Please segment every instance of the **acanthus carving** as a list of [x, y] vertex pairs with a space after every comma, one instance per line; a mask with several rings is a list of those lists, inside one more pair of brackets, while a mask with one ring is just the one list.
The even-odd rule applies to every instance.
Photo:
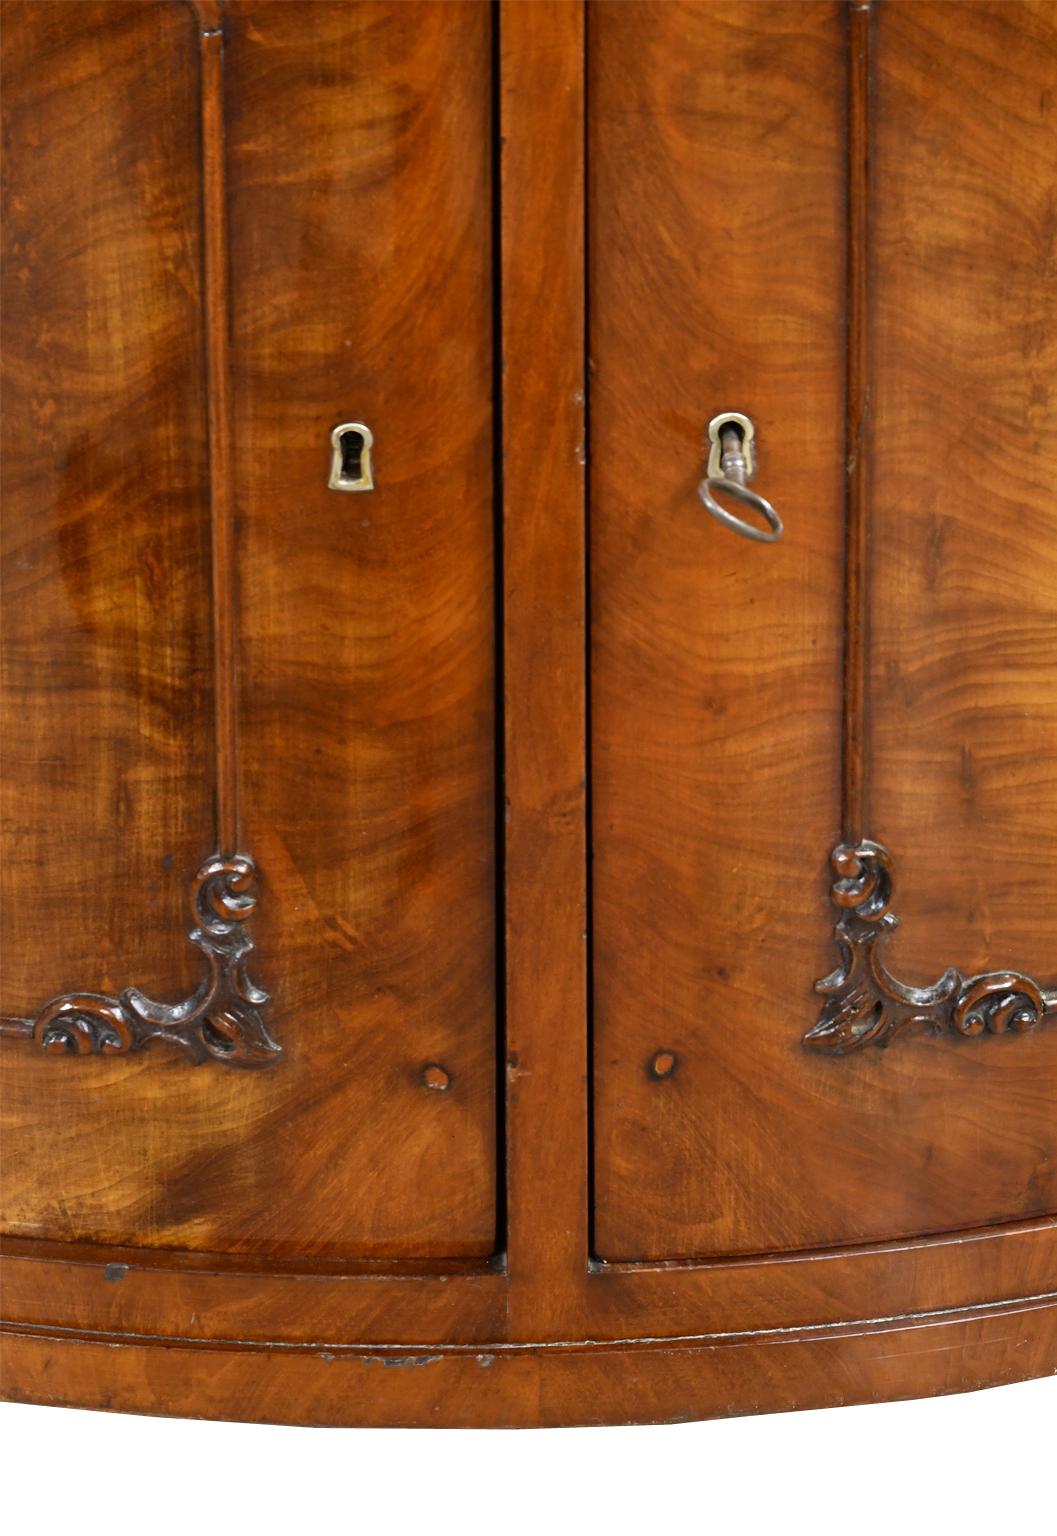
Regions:
[[866, 839], [857, 844], [839, 844], [831, 858], [836, 877], [830, 895], [842, 912], [834, 932], [843, 957], [837, 969], [816, 984], [816, 990], [827, 998], [816, 1025], [803, 1037], [806, 1047], [840, 1056], [870, 1044], [887, 1045], [896, 1033], [911, 1025], [922, 1025], [936, 1033], [949, 1032], [964, 1038], [1007, 1031], [1026, 1032], [1057, 1016], [1057, 992], [1046, 991], [1028, 975], [1014, 971], [998, 971], [967, 977], [951, 967], [932, 986], [914, 987], [900, 982], [887, 970], [882, 957], [885, 943], [900, 921], [890, 910], [892, 895], [892, 859], [884, 846]]
[[181, 1047], [196, 1063], [210, 1059], [234, 1066], [261, 1066], [275, 1060], [282, 1051], [268, 1031], [259, 1011], [269, 1000], [269, 994], [251, 982], [246, 966], [254, 947], [244, 927], [256, 904], [254, 862], [245, 855], [214, 855], [202, 865], [192, 883], [190, 895], [194, 926], [188, 938], [205, 956], [205, 974], [192, 996], [172, 1005], [156, 1002], [135, 988], [126, 988], [117, 998], [93, 993], [70, 993], [52, 999], [33, 1019], [3, 1019], [0, 1033], [32, 1038], [43, 1050], [57, 1053], [121, 1055], [142, 1049], [156, 1038]]

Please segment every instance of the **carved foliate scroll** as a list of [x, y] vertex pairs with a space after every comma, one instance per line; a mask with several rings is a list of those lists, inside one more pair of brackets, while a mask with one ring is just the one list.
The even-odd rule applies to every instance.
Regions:
[[252, 860], [245, 855], [213, 856], [201, 866], [189, 892], [194, 923], [188, 939], [200, 949], [205, 962], [204, 976], [191, 996], [174, 1004], [157, 1003], [132, 986], [114, 997], [88, 992], [66, 994], [52, 999], [33, 1018], [0, 1020], [0, 1033], [31, 1038], [41, 1049], [55, 1053], [121, 1055], [140, 1050], [156, 1039], [182, 1048], [196, 1063], [211, 1059], [227, 1065], [258, 1066], [274, 1061], [282, 1052], [264, 1024], [260, 1010], [270, 999], [248, 976], [247, 964], [254, 947], [244, 927], [257, 902], [253, 890], [257, 875]]
[[1047, 992], [1028, 975], [1014, 971], [998, 971], [967, 977], [951, 967], [932, 986], [916, 987], [903, 984], [888, 971], [882, 958], [886, 941], [900, 920], [890, 911], [892, 896], [892, 858], [887, 850], [880, 844], [865, 839], [856, 845], [840, 844], [831, 856], [836, 877], [830, 894], [841, 913], [834, 932], [842, 956], [839, 967], [815, 985], [826, 1000], [816, 1024], [803, 1038], [810, 1049], [841, 1055], [871, 1044], [887, 1045], [898, 1032], [913, 1024], [963, 1037], [1008, 1031], [1025, 1032], [1057, 1017], [1057, 992]]

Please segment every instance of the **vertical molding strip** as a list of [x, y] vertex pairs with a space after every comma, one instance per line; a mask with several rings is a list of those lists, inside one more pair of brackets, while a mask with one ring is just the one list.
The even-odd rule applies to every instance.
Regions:
[[237, 648], [233, 473], [233, 430], [230, 389], [229, 264], [225, 172], [223, 18], [220, 0], [191, 0], [199, 28], [201, 71], [201, 158], [203, 207], [204, 323], [207, 369], [210, 511], [211, 517], [216, 779], [216, 845], [222, 853], [233, 854], [238, 848], [240, 828], [238, 770], [236, 652]]
[[845, 843], [856, 844], [866, 835], [868, 815], [868, 757], [869, 493], [866, 437], [870, 404], [868, 282], [869, 256], [870, 82], [871, 0], [854, 0], [849, 7], [847, 328], [846, 418], [846, 568], [845, 583], [842, 756], [842, 838]]

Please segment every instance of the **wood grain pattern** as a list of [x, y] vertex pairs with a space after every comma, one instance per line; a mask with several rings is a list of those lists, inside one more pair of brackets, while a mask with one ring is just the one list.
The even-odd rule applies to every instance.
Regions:
[[[506, 1278], [483, 1261], [384, 1261], [314, 1260], [297, 1264], [228, 1255], [29, 1241], [5, 1237], [0, 1265], [4, 1319], [43, 1328], [73, 1327], [125, 1335], [190, 1337], [213, 1342], [237, 1339], [270, 1348], [358, 1339], [389, 1345], [488, 1344], [504, 1337], [507, 1290]], [[0, 1340], [0, 1376], [4, 1345]]]
[[[589, 29], [592, 668], [596, 1246], [600, 1257], [636, 1259], [767, 1248], [838, 1236], [838, 1217], [815, 1214], [820, 1167], [805, 1168], [820, 1091], [795, 1058], [815, 979], [830, 968], [824, 868], [840, 813], [840, 651], [843, 546], [845, 131], [846, 35], [840, 6], [627, 4], [592, 6]], [[786, 519], [786, 539], [770, 547], [747, 543], [710, 521], [696, 498], [707, 421], [725, 408], [748, 413], [759, 433], [757, 487]], [[647, 1069], [657, 1050], [673, 1052], [676, 1069], [660, 1082]], [[859, 1184], [843, 1198], [860, 1207]]]
[[1057, 1219], [1050, 1217], [1021, 1223], [877, 1244], [712, 1260], [604, 1265], [591, 1279], [590, 1337], [611, 1340], [642, 1336], [648, 1318], [651, 1338], [689, 1335], [705, 1326], [724, 1331], [812, 1328], [824, 1320], [842, 1325], [869, 1318], [904, 1319], [913, 1315], [1040, 1296], [1052, 1293], [1057, 1269]]
[[500, 13], [505, 678], [506, 986], [510, 1323], [512, 1338], [570, 1332], [580, 1319], [588, 1246], [586, 1039], [587, 989], [585, 689], [585, 453], [583, 153], [584, 20], [581, 8], [554, 0], [529, 6], [512, 1]]
[[[187, 888], [213, 844], [213, 758], [207, 433], [203, 364], [197, 38], [185, 6], [123, 7], [106, 4], [15, 5], [5, 8], [4, 411], [3, 1012], [26, 1017], [63, 991], [118, 992], [132, 980], [155, 998], [189, 996], [199, 977], [199, 959], [187, 944]], [[155, 1116], [166, 1114], [165, 1086], [145, 1087], [142, 1062], [57, 1062], [15, 1043], [2, 1052], [5, 1147], [4, 1215], [13, 1227], [42, 1234], [142, 1233], [136, 1218], [114, 1219], [114, 1209], [140, 1200]]]
[[237, 676], [238, 606], [235, 576], [234, 440], [231, 390], [230, 258], [226, 180], [223, 11], [218, 0], [192, 0], [192, 9], [199, 25], [200, 86], [202, 156], [203, 290], [206, 325], [207, 393], [209, 416], [210, 523], [216, 755], [216, 845], [219, 852], [230, 855], [241, 849], [239, 805]]
[[202, 295], [205, 341], [208, 450], [215, 767], [215, 853], [196, 873], [191, 892], [192, 927], [187, 937], [201, 950], [207, 973], [192, 995], [178, 1000], [153, 999], [132, 984], [114, 996], [87, 988], [50, 998], [29, 1017], [0, 1016], [0, 1036], [28, 1039], [50, 1053], [124, 1055], [160, 1038], [189, 1052], [193, 1060], [245, 1065], [273, 1064], [282, 1051], [268, 1033], [259, 1012], [271, 999], [248, 975], [248, 958], [254, 946], [244, 927], [255, 906], [256, 873], [252, 860], [238, 852], [239, 832], [235, 655], [238, 620], [234, 573], [233, 445], [230, 388], [229, 266], [225, 177], [223, 43], [222, 13], [216, 0], [192, 0], [191, 11], [198, 23], [202, 212]]
[[[34, 538], [43, 575], [80, 595], [91, 647], [55, 623], [40, 599], [8, 609], [33, 638], [10, 656], [22, 732], [49, 732], [18, 750], [26, 793], [8, 811], [17, 822], [8, 952], [33, 965], [31, 1003], [88, 986], [116, 994], [131, 980], [158, 999], [191, 994], [183, 888], [213, 841], [213, 771], [194, 743], [209, 740], [209, 505], [204, 401], [210, 379], [216, 582], [218, 661], [235, 634], [229, 591], [237, 531], [247, 845], [257, 849], [263, 889], [254, 939], [274, 951], [257, 971], [294, 1034], [289, 1059], [270, 1085], [203, 1083], [154, 1050], [140, 1062], [82, 1062], [58, 1084], [9, 1051], [4, 1123], [22, 1154], [5, 1187], [8, 1229], [28, 1236], [293, 1255], [490, 1254], [495, 1244], [494, 872], [489, 13], [470, 6], [315, 6], [307, 29], [292, 6], [234, 6], [201, 19], [184, 6], [36, 8], [17, 22], [6, 96], [26, 139], [15, 146], [29, 255], [14, 246], [13, 280], [38, 285], [36, 303], [20, 295], [14, 357], [27, 391], [52, 369], [56, 396], [39, 420], [65, 447], [69, 483], [96, 493], [64, 511], [79, 537], [76, 586], [28, 495], [15, 535]], [[329, 429], [362, 413], [376, 428], [377, 491], [361, 499], [328, 492]], [[70, 810], [55, 823], [49, 775], [29, 783], [39, 757], [65, 763], [80, 705], [82, 742], [98, 731], [110, 755], [68, 774]], [[113, 844], [106, 800], [142, 757], [150, 743], [135, 841]], [[195, 859], [158, 922], [170, 820], [194, 815]], [[52, 875], [92, 892], [90, 908], [65, 900], [61, 931], [28, 937]], [[220, 832], [234, 828], [234, 723], [221, 704]], [[123, 950], [117, 976], [100, 946], [120, 916], [133, 939], [159, 934], [160, 958]], [[224, 19], [226, 123], [217, 125], [219, 34], [207, 28], [205, 76], [198, 78], [198, 29]], [[41, 176], [39, 137], [66, 147], [81, 115], [99, 126]], [[101, 434], [116, 483], [98, 490], [90, 473], [93, 434]], [[140, 876], [151, 923], [126, 920], [127, 883]], [[16, 440], [27, 484], [46, 499], [56, 489]], [[52, 37], [62, 45], [46, 72], [48, 109], [33, 87]], [[230, 229], [232, 315], [225, 317], [224, 222]], [[59, 344], [66, 334], [103, 350], [85, 362]], [[224, 329], [231, 323], [234, 380], [227, 404]], [[385, 255], [413, 249], [394, 283]], [[448, 1074], [443, 1094], [423, 1074], [431, 1062]], [[199, 103], [210, 126], [203, 182]], [[125, 499], [118, 539], [107, 491]], [[199, 318], [204, 299], [212, 333], [207, 361]], [[225, 510], [233, 474], [238, 529]], [[106, 828], [106, 858], [94, 857], [98, 827]], [[49, 267], [41, 241], [63, 240]], [[106, 296], [135, 296], [129, 316]], [[29, 349], [50, 337], [51, 363]], [[83, 406], [70, 382], [88, 375]], [[82, 240], [96, 263], [68, 254]], [[152, 865], [132, 859], [142, 837]]]
[[846, 277], [847, 306], [845, 416], [846, 511], [843, 644], [842, 839], [854, 844], [867, 834], [868, 799], [869, 621], [869, 459], [865, 445], [870, 400], [869, 239], [870, 180], [872, 0], [848, 5], [847, 204]]
[[[876, 836], [889, 830], [906, 926], [891, 947], [931, 979], [957, 952], [948, 917], [976, 887], [954, 817], [956, 867], [929, 851], [921, 918], [919, 853], [947, 813], [951, 743], [971, 741], [966, 773], [996, 907], [970, 910], [968, 931], [998, 965], [1053, 954], [1052, 906], [1031, 862], [1054, 832], [1048, 385], [1054, 314], [1045, 158], [1057, 6], [879, 6], [871, 84], [861, 3], [538, 3], [98, 4], [7, 7], [10, 564], [8, 720], [15, 734], [12, 1000], [28, 1016], [42, 963], [62, 987], [140, 980], [168, 998], [185, 978], [183, 886], [241, 803], [263, 886], [253, 934], [285, 1054], [272, 1074], [197, 1073], [158, 1047], [119, 1063], [2, 1052], [5, 1194], [0, 1389], [10, 1399], [302, 1423], [507, 1425], [659, 1421], [959, 1390], [1057, 1371], [1053, 1029], [1015, 1029], [1056, 994], [991, 985], [883, 1050], [831, 1060], [800, 1045], [831, 950], [826, 858], [843, 822], [857, 834], [839, 869], [850, 943], [873, 933]], [[710, 521], [695, 498], [710, 415], [745, 409], [760, 429], [759, 485], [787, 521], [782, 544], [750, 547]], [[331, 428], [358, 418], [374, 433], [374, 491], [349, 497], [328, 490]], [[588, 831], [593, 845], [595, 1033], [588, 1018]], [[496, 1135], [496, 1076], [506, 1076], [506, 1168]], [[984, 219], [987, 197], [1022, 216], [997, 235]], [[1020, 910], [1020, 949], [990, 941]], [[155, 886], [158, 848], [179, 856]], [[971, 495], [963, 458], [992, 497]]]
[[[228, 10], [225, 62], [234, 347], [243, 830], [268, 886], [255, 929], [274, 1001], [270, 1022], [290, 1059], [241, 1103], [238, 1158], [260, 1174], [213, 1222], [210, 1245], [304, 1254], [485, 1255], [496, 1247], [495, 739], [490, 9], [471, 4], [313, 4], [308, 27], [301, 6], [239, 3]], [[332, 426], [359, 419], [373, 431], [374, 491], [350, 496], [328, 490]], [[446, 1092], [432, 1091], [422, 1077], [428, 1063], [450, 1075]]]
[[[811, 835], [818, 835], [808, 799], [824, 782], [806, 751], [817, 752], [821, 739], [815, 711], [823, 705], [814, 646], [790, 650], [778, 625], [779, 616], [819, 614], [820, 566], [816, 556], [798, 597], [787, 593], [764, 623], [756, 617], [761, 602], [770, 602], [769, 573], [755, 549], [731, 551], [730, 561], [755, 562], [756, 578], [739, 589], [724, 572], [727, 602], [708, 630], [689, 608], [690, 581], [695, 581], [702, 604], [714, 597], [716, 574], [688, 557], [684, 542], [674, 543], [672, 526], [649, 514], [634, 477], [623, 464], [612, 472], [612, 484], [596, 469], [592, 544], [602, 563], [594, 563], [595, 626], [596, 909], [599, 919], [597, 998], [598, 1175], [600, 1252], [610, 1258], [653, 1258], [805, 1248], [840, 1240], [866, 1241], [1029, 1217], [1053, 1208], [1052, 1108], [1054, 1089], [1052, 1030], [996, 1040], [987, 1025], [997, 998], [1009, 995], [1018, 1011], [1029, 1005], [1036, 1022], [1047, 1008], [1036, 983], [1050, 980], [1044, 963], [1012, 985], [1025, 966], [1026, 942], [989, 949], [970, 970], [948, 938], [916, 970], [904, 956], [921, 956], [920, 940], [904, 951], [898, 947], [922, 903], [899, 897], [906, 928], [893, 940], [886, 964], [907, 982], [931, 983], [953, 961], [968, 976], [991, 970], [1009, 977], [1009, 986], [981, 982], [971, 993], [962, 1021], [972, 1029], [980, 1022], [986, 1038], [967, 1043], [926, 1035], [867, 1065], [860, 1056], [842, 1083], [819, 1061], [806, 1059], [791, 1048], [790, 1033], [799, 1037], [817, 1016], [803, 977], [804, 956], [809, 953], [807, 919], [786, 950], [786, 926], [794, 903], [813, 889]], [[767, 303], [794, 281], [799, 295], [820, 251], [817, 220], [798, 257], [776, 270], [769, 254], [745, 241], [733, 272], [721, 265], [725, 325], [732, 336], [726, 357], [716, 364], [733, 380]], [[941, 690], [952, 677], [961, 701], [976, 697], [956, 671], [923, 658], [937, 628], [923, 619], [925, 582], [904, 563], [896, 577], [879, 577], [870, 600], [870, 619], [883, 627], [872, 651], [874, 666], [883, 642], [887, 668], [928, 672]], [[624, 220], [619, 257], [607, 249], [595, 290], [601, 296], [624, 261], [640, 274], [653, 269], [664, 252], [667, 292], [695, 294], [689, 278], [681, 291], [673, 287], [671, 247], [683, 252], [699, 249], [703, 266], [722, 259], [737, 235], [737, 192], [726, 194], [721, 223], [698, 229], [696, 239], [659, 240], [655, 231], [675, 228], [668, 202], [707, 159], [702, 145], [690, 168], [675, 171], [661, 193], [664, 205], [636, 247]], [[899, 94], [894, 62], [874, 86], [879, 132], [922, 133], [930, 120], [929, 81], [939, 65], [948, 24], [944, 7], [916, 6], [887, 13], [933, 19], [906, 27], [930, 38], [928, 62], [920, 58], [920, 89], [906, 98]], [[872, 227], [880, 231], [869, 261], [901, 294], [919, 269], [912, 255], [898, 284], [886, 274], [899, 271], [906, 237], [901, 219], [910, 187], [921, 189], [925, 171], [907, 182], [905, 157], [895, 156], [887, 173], [884, 158], [873, 191]], [[869, 480], [852, 475], [848, 555], [864, 577], [863, 511], [868, 484], [873, 547], [880, 573], [892, 559], [890, 514], [881, 511], [892, 476], [883, 466], [889, 445], [878, 415], [870, 439], [873, 463]], [[870, 369], [872, 382], [864, 383], [853, 367], [849, 380], [863, 402], [876, 389], [914, 421], [917, 400], [895, 347], [909, 320], [905, 308], [899, 325], [886, 323], [885, 309], [870, 310], [871, 345], [881, 348]], [[625, 442], [639, 437], [641, 401], [664, 405], [668, 378], [680, 377], [671, 360], [674, 343], [655, 352], [666, 378], [642, 388], [641, 343], [627, 334], [626, 346], [635, 348], [637, 372], [628, 360], [617, 370]], [[718, 655], [744, 656], [756, 624], [775, 656], [753, 657], [754, 679], [735, 684], [734, 713], [706, 734]], [[630, 90], [648, 91], [651, 74], [640, 62], [656, 57], [655, 77], [667, 87], [657, 111], [663, 123], [676, 115], [679, 98], [669, 83], [674, 48], [638, 53], [629, 35], [624, 64], [634, 59], [637, 82], [613, 89], [613, 115], [625, 113]], [[767, 100], [758, 75], [746, 103], [736, 92], [722, 95], [727, 140], [759, 142]], [[1055, 675], [1049, 648], [1032, 652], [1012, 628], [1006, 634], [1009, 655], [1024, 659], [1037, 683], [1030, 722], [1038, 720], [1044, 754], [1048, 751], [1046, 691]], [[788, 508], [786, 547], [805, 543], [804, 517], [822, 517], [817, 479], [772, 497], [780, 508]], [[934, 291], [942, 284], [957, 326], [971, 329], [975, 303], [973, 283], [959, 289], [933, 247], [928, 264]], [[923, 781], [907, 758], [909, 734], [896, 752], [901, 796], [918, 807], [919, 825], [938, 823], [941, 802], [927, 800]], [[1053, 919], [1020, 880], [1019, 898], [1027, 935], [1042, 935], [1038, 954], [1053, 954]], [[772, 324], [761, 342], [752, 389], [778, 376], [784, 330]], [[795, 166], [798, 191], [781, 190], [767, 212], [775, 224], [794, 207], [804, 208], [806, 154]], [[1001, 286], [1001, 256], [996, 248], [966, 260], [965, 270], [987, 272], [992, 286]], [[973, 242], [973, 222], [957, 212], [957, 198], [944, 203], [951, 239]], [[885, 744], [896, 744], [883, 730], [873, 744], [871, 766], [889, 786], [894, 782]], [[634, 186], [635, 166], [649, 151], [628, 143], [615, 163], [624, 182]], [[755, 757], [743, 762], [741, 785], [720, 774], [744, 741], [756, 747]], [[747, 207], [757, 215], [768, 182], [757, 175], [742, 177]], [[1052, 818], [1045, 789], [1032, 808], [1037, 834], [1048, 840]], [[908, 872], [899, 839], [888, 836], [901, 868], [900, 891], [908, 891], [921, 869], [917, 858]], [[750, 18], [763, 18], [759, 6], [735, 14], [733, 33], [749, 49]], [[953, 138], [933, 165], [933, 174], [954, 174], [960, 162]], [[675, 1069], [660, 1081], [647, 1066], [661, 1047], [675, 1055]], [[700, 38], [701, 53], [731, 59], [733, 44], [716, 36]], [[603, 318], [608, 329], [632, 312], [628, 287]], [[864, 236], [860, 185], [850, 207], [852, 246]], [[912, 606], [914, 621], [893, 629], [887, 599]], [[1002, 633], [995, 604], [981, 603], [980, 620], [990, 636]], [[950, 636], [965, 638], [964, 604], [952, 598]], [[776, 18], [795, 14], [782, 7], [766, 28], [768, 44], [789, 41]], [[921, 438], [912, 462], [897, 445], [894, 458], [917, 477], [924, 448]], [[823, 91], [819, 76], [802, 67], [796, 73], [797, 89]], [[852, 67], [859, 68], [860, 22], [846, 33]], [[772, 697], [765, 691], [764, 680], [785, 663], [791, 668]], [[778, 771], [789, 775], [786, 782], [768, 776], [775, 743], [785, 745]], [[862, 306], [851, 305], [851, 341], [861, 346]], [[760, 291], [755, 303], [738, 301], [739, 289], [754, 275]], [[906, 540], [921, 538], [921, 521], [900, 513]], [[957, 883], [952, 874], [934, 865], [929, 889]], [[780, 163], [774, 133], [767, 135], [766, 167]], [[1026, 46], [1040, 28], [1034, 19], [1011, 48]], [[720, 206], [719, 188], [694, 205], [705, 210]], [[790, 121], [818, 124], [818, 115], [800, 107]], [[601, 350], [598, 397], [605, 403], [605, 350]], [[605, 153], [611, 152], [610, 126], [604, 115], [600, 120]], [[820, 195], [835, 183], [836, 165], [820, 178]], [[630, 194], [627, 205], [638, 211], [650, 192]], [[809, 33], [812, 13], [800, 6], [794, 12]], [[1046, 780], [1045, 758], [1033, 757], [1033, 772]], [[854, 792], [845, 809], [858, 798], [865, 781], [852, 774]], [[694, 11], [718, 28], [719, 10]], [[919, 223], [927, 226], [926, 204], [916, 192]], [[943, 485], [958, 477], [948, 458], [943, 469]], [[982, 179], [998, 179], [998, 152]], [[768, 83], [786, 80], [776, 63], [767, 74]], [[688, 645], [684, 635], [707, 635], [708, 644]], [[790, 296], [780, 304], [784, 321], [793, 310]], [[949, 378], [950, 400], [958, 399], [959, 381]], [[889, 193], [895, 180], [903, 190], [893, 204]], [[815, 638], [823, 655], [829, 643], [824, 632]], [[1041, 293], [1035, 311], [1046, 331]], [[755, 990], [746, 996], [742, 978], [752, 978]], [[820, 394], [810, 389], [805, 398], [817, 407]], [[816, 301], [822, 305], [826, 283], [819, 281]], [[1022, 774], [1018, 806], [1027, 807]], [[605, 31], [595, 28], [600, 50], [605, 48]], [[634, 21], [627, 7], [618, 7], [620, 18]], [[977, 556], [981, 573], [987, 559], [982, 546]], [[599, 441], [599, 456], [617, 460]], [[674, 634], [676, 616], [685, 613], [681, 630]], [[930, 937], [936, 946], [940, 929], [933, 923]], [[608, 98], [602, 93], [598, 110], [604, 114]], [[808, 441], [818, 443], [818, 431], [807, 431]], [[754, 904], [737, 899], [743, 889]], [[829, 99], [840, 94], [831, 80]], [[964, 111], [964, 89], [957, 110]]]
[[175, 1415], [305, 1424], [498, 1427], [661, 1422], [857, 1403], [883, 1397], [890, 1400], [1016, 1381], [1051, 1370], [1057, 1354], [1057, 1305], [1039, 1302], [899, 1325], [777, 1335], [765, 1341], [733, 1338], [667, 1345], [446, 1351], [312, 1350], [280, 1354], [163, 1344], [116, 1346], [111, 1342], [11, 1334], [5, 1341], [6, 1390], [11, 1399]]
[[[175, 1339], [267, 1349], [314, 1342], [346, 1349], [370, 1343], [493, 1345], [585, 1340], [687, 1339], [707, 1330], [727, 1334], [816, 1327], [1018, 1302], [1052, 1292], [1057, 1271], [1057, 1217], [927, 1238], [805, 1252], [674, 1263], [596, 1265], [583, 1279], [583, 1318], [567, 1332], [554, 1325], [563, 1293], [536, 1331], [528, 1325], [534, 1296], [516, 1269], [506, 1275], [482, 1260], [283, 1260], [4, 1238], [0, 1269], [4, 1328], [64, 1328], [86, 1334]], [[524, 1288], [509, 1309], [510, 1292]]]
[[[124, 12], [104, 4], [5, 7], [4, 612], [3, 817], [4, 1013], [30, 1014], [52, 994], [90, 984], [113, 991], [135, 975], [151, 991], [194, 982], [196, 969], [184, 943], [186, 887], [212, 842], [211, 706], [206, 442], [199, 279], [197, 48], [187, 14], [179, 5]], [[139, 61], [147, 48], [157, 55], [149, 82]], [[31, 1079], [48, 1064], [17, 1064]]]
[[[1012, 967], [1057, 987], [1057, 920], [1049, 871], [1057, 859], [1057, 543], [1054, 539], [1057, 468], [1057, 208], [1054, 182], [1057, 157], [1057, 6], [1008, 3], [881, 6], [876, 21], [872, 323], [874, 333], [872, 455], [874, 789], [870, 835], [890, 847], [900, 864], [902, 928], [892, 941], [892, 964], [907, 978], [932, 979], [940, 958], [969, 972]], [[1032, 1069], [1057, 1095], [1057, 1040], [1039, 1040]], [[1051, 1205], [1057, 1197], [1057, 1169], [1050, 1151], [1045, 1185]]]

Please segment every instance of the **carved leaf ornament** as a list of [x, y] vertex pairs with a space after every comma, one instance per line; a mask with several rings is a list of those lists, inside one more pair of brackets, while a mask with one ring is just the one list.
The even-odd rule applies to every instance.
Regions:
[[246, 966], [254, 947], [244, 927], [255, 906], [256, 869], [250, 857], [214, 855], [201, 866], [191, 886], [190, 901], [194, 924], [188, 939], [201, 951], [205, 964], [202, 979], [190, 997], [174, 1004], [159, 1003], [132, 986], [113, 997], [89, 992], [64, 994], [49, 1001], [33, 1019], [4, 1019], [0, 1033], [29, 1036], [45, 1051], [64, 1054], [117, 1056], [140, 1050], [156, 1039], [184, 1049], [195, 1063], [211, 1059], [227, 1065], [252, 1066], [267, 1064], [281, 1055], [281, 1048], [268, 1032], [260, 1012], [270, 995], [252, 982]]
[[914, 1025], [969, 1038], [985, 1033], [1026, 1032], [1057, 1016], [1057, 993], [1047, 992], [1032, 978], [1017, 971], [997, 971], [966, 977], [951, 967], [932, 986], [916, 987], [902, 983], [886, 968], [883, 956], [886, 942], [900, 920], [890, 911], [892, 896], [892, 858], [881, 844], [865, 839], [857, 844], [841, 844], [833, 851], [832, 862], [836, 877], [830, 895], [841, 913], [834, 932], [842, 957], [837, 969], [816, 983], [816, 990], [827, 999], [813, 1028], [804, 1037], [805, 1047], [841, 1056], [870, 1044], [887, 1045], [899, 1031]]

